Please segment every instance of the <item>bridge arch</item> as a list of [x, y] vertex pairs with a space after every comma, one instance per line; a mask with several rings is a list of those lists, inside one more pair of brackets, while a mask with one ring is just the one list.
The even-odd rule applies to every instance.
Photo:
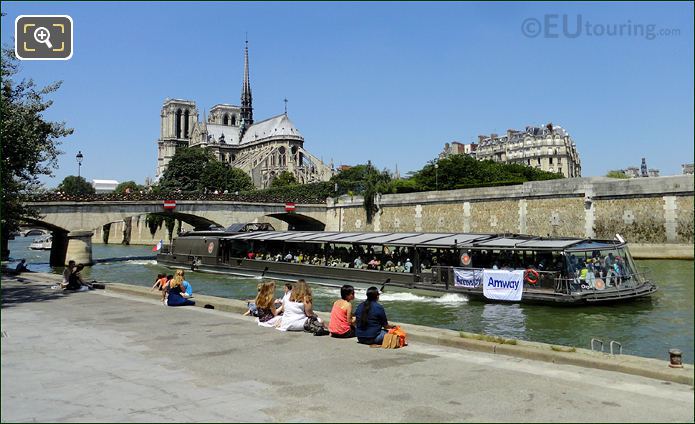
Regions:
[[308, 231], [324, 231], [326, 224], [312, 217], [305, 215], [293, 213], [273, 213], [265, 215], [282, 221], [288, 224], [289, 230]]
[[165, 217], [171, 217], [186, 223], [194, 227], [195, 230], [206, 230], [213, 226], [223, 226], [220, 224], [210, 219], [197, 215], [173, 211], [172, 212], [164, 211], [160, 211], [156, 212], [150, 212], [146, 214], [139, 213], [128, 217], [113, 219], [108, 222], [101, 223], [98, 227], [123, 221], [126, 219], [137, 217], [144, 215], [155, 215]]

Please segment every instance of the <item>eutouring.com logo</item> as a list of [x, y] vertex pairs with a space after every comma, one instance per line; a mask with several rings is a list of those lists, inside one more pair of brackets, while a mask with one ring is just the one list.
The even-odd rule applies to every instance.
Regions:
[[642, 38], [648, 40], [653, 40], [659, 37], [680, 36], [680, 29], [674, 28], [659, 28], [654, 24], [634, 23], [630, 20], [619, 23], [595, 23], [584, 18], [582, 14], [574, 15], [546, 14], [539, 18], [526, 18], [521, 25], [521, 31], [524, 36], [530, 38], [568, 38], [572, 39], [584, 36], [591, 37], [627, 37]]

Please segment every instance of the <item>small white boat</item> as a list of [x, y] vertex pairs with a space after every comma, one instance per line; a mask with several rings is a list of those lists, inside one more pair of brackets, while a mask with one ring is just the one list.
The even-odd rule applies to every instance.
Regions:
[[50, 235], [45, 235], [47, 236], [40, 237], [32, 241], [32, 242], [29, 247], [30, 249], [35, 250], [50, 250], [52, 247], [52, 236]]

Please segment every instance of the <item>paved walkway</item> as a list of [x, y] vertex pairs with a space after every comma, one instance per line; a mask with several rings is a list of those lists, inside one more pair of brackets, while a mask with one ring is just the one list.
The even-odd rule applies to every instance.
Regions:
[[118, 421], [131, 422], [250, 421], [257, 422], [354, 421], [436, 422], [447, 421], [514, 421], [657, 422], [693, 421], [693, 387], [640, 377], [565, 365], [559, 365], [420, 344], [397, 350], [375, 349], [356, 344], [353, 340], [338, 340], [301, 333], [283, 333], [257, 326], [251, 319], [233, 314], [199, 308], [168, 308], [150, 300], [98, 291], [66, 294], [49, 289], [50, 283], [39, 284], [2, 279], [2, 296], [1, 421]]

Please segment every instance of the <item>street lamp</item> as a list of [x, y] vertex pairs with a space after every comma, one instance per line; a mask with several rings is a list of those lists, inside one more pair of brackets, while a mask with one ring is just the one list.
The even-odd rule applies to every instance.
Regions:
[[436, 189], [438, 192], [438, 170], [439, 166], [438, 163], [435, 163], [434, 168], [435, 166], [435, 179]]
[[78, 150], [78, 155], [77, 153], [76, 158], [78, 165], [78, 178], [80, 177], [81, 171], [81, 164], [84, 157], [80, 150], [79, 152]]

